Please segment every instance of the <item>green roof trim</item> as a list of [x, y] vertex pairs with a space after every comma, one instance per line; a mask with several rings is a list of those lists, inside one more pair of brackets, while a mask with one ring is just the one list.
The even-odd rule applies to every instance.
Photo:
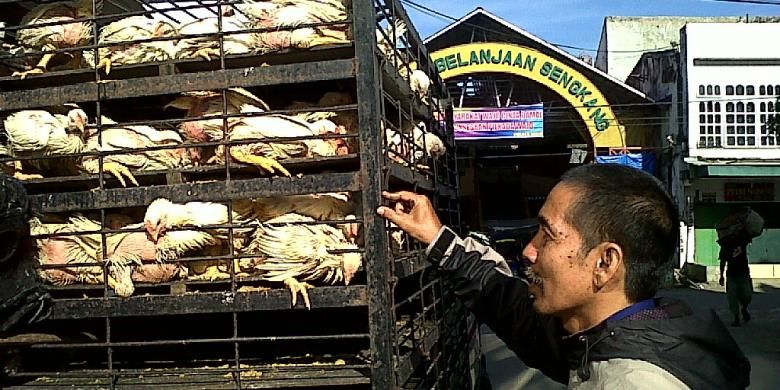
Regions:
[[699, 177], [780, 177], [780, 165], [711, 165], [709, 166], [700, 166], [696, 167], [696, 176]]

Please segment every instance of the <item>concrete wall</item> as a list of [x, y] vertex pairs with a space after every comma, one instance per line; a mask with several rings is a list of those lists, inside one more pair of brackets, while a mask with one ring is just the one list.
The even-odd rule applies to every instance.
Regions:
[[[746, 17], [690, 17], [664, 16], [634, 17], [611, 16], [605, 19], [596, 60], [596, 67], [621, 80], [626, 80], [642, 56], [643, 52], [665, 50], [678, 46], [680, 42], [680, 29], [687, 23], [715, 23], [742, 22], [746, 21]], [[780, 21], [780, 17], [750, 17], [747, 21], [754, 22]]]
[[[688, 133], [689, 137], [689, 156], [702, 159], [743, 160], [776, 160], [780, 164], [780, 139], [772, 140], [773, 144], [762, 145], [760, 113], [773, 113], [760, 109], [761, 105], [773, 105], [780, 91], [775, 91], [772, 95], [759, 93], [763, 88], [780, 86], [780, 30], [780, 23], [690, 23], [682, 31], [682, 56], [684, 63], [686, 84]], [[721, 118], [721, 122], [713, 125], [722, 133], [716, 135], [702, 134], [701, 126], [709, 127], [713, 123], [707, 122], [712, 111], [707, 108], [703, 111], [701, 106], [715, 103], [715, 116]], [[748, 127], [748, 134], [752, 130], [756, 136], [733, 137], [728, 135], [727, 127]], [[729, 114], [749, 116], [748, 121], [742, 123], [738, 121], [729, 123]], [[749, 107], [743, 113], [738, 106], [735, 112], [729, 112], [728, 106], [737, 104]], [[703, 143], [702, 138], [721, 142], [721, 146]], [[733, 138], [747, 140], [745, 144], [729, 144]], [[768, 60], [770, 64], [754, 65], [757, 60]], [[736, 88], [736, 94], [728, 94], [729, 88]], [[700, 87], [705, 85], [707, 89], [702, 95]], [[739, 88], [743, 88], [745, 93], [739, 94]], [[710, 87], [714, 88], [714, 94], [709, 91]]]

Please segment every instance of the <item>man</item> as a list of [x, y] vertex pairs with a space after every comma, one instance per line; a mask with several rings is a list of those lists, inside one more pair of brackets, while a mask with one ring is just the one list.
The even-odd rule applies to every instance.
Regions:
[[749, 384], [750, 365], [734, 340], [712, 311], [704, 315], [694, 314], [689, 307], [679, 301], [654, 297], [663, 271], [671, 264], [678, 239], [678, 223], [674, 205], [653, 176], [634, 169], [615, 165], [585, 165], [567, 172], [552, 190], [538, 215], [540, 229], [522, 253], [530, 264], [526, 281], [512, 277], [505, 262], [494, 250], [468, 239], [462, 240], [440, 223], [429, 200], [424, 196], [406, 192], [384, 194], [395, 206], [378, 208], [377, 212], [428, 245], [428, 256], [453, 283], [455, 292], [482, 322], [490, 326], [527, 365], [537, 368], [553, 379], [577, 389], [743, 389]]
[[734, 319], [732, 326], [740, 326], [740, 306], [743, 321], [746, 323], [750, 321], [751, 316], [747, 309], [752, 299], [753, 289], [747, 255], [747, 245], [750, 240], [744, 237], [744, 234], [735, 234], [724, 237], [719, 240], [720, 250], [719, 256], [720, 260], [720, 285], [724, 286], [724, 270], [726, 270], [726, 293], [730, 310]]

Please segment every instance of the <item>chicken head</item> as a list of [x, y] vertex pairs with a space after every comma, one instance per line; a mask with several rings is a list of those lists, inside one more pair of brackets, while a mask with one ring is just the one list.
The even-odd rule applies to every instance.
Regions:
[[173, 205], [169, 200], [162, 198], [153, 201], [147, 208], [144, 219], [144, 225], [146, 230], [152, 241], [156, 243], [162, 235], [163, 236], [169, 227], [168, 216], [168, 212]]
[[345, 285], [349, 285], [351, 281], [355, 275], [362, 265], [362, 256], [358, 253], [346, 253], [342, 255], [342, 268], [344, 279]]
[[88, 118], [87, 114], [83, 110], [79, 108], [75, 108], [70, 110], [67, 114], [67, 129], [76, 133], [84, 135], [85, 133], [86, 126], [88, 122]]

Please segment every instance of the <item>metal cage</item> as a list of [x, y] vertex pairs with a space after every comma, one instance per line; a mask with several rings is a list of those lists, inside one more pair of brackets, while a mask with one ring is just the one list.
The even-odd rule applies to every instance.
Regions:
[[[3, 48], [0, 52], [0, 113], [5, 120], [0, 136], [0, 167], [14, 173], [41, 175], [24, 181], [39, 219], [34, 259], [41, 275], [57, 281], [77, 274], [76, 280], [45, 285], [52, 297], [50, 316], [18, 337], [1, 341], [11, 352], [4, 358], [3, 387], [150, 388], [351, 388], [465, 389], [471, 387], [476, 324], [425, 260], [424, 248], [376, 215], [383, 191], [412, 190], [430, 195], [444, 223], [459, 227], [458, 186], [451, 107], [446, 90], [399, 0], [351, 1], [299, 0], [260, 2], [228, 0], [166, 1], [83, 0], [65, 4], [67, 12], [50, 10], [62, 2], [4, 2]], [[311, 281], [311, 309], [292, 304], [290, 292], [261, 273], [244, 272], [241, 261], [264, 263], [243, 247], [259, 229], [286, 226], [328, 226], [336, 229], [357, 224], [360, 232], [348, 249], [328, 249], [328, 255], [360, 254], [363, 267], [348, 284]], [[157, 243], [149, 244], [148, 227], [140, 225], [150, 204], [160, 197], [177, 204], [206, 201], [226, 214], [220, 224], [186, 223], [167, 232], [191, 232], [212, 237], [212, 244], [160, 262]], [[243, 206], [297, 196], [343, 193], [353, 214], [281, 222], [243, 217]], [[48, 137], [82, 143], [66, 153], [49, 142], [20, 146], [12, 114], [39, 109], [59, 121]], [[278, 119], [312, 131], [288, 135], [256, 133], [252, 118]], [[273, 154], [290, 176], [265, 171], [236, 151]], [[145, 266], [177, 270], [177, 276], [157, 281], [137, 281]], [[114, 258], [122, 244], [138, 239], [135, 262], [121, 263]], [[42, 43], [23, 31], [60, 30], [60, 42]], [[173, 154], [186, 162], [131, 165], [120, 157], [160, 160]], [[69, 249], [59, 263], [60, 246], [77, 242], [92, 261], [74, 258]], [[295, 7], [327, 7], [302, 19], [285, 20]], [[183, 96], [199, 99], [184, 111], [163, 107]], [[74, 104], [87, 115], [80, 133], [72, 127]], [[220, 275], [200, 279], [193, 269], [215, 266]], [[448, 152], [438, 157], [426, 144], [435, 136]], [[145, 134], [147, 143], [130, 144], [122, 131]], [[315, 130], [318, 117], [338, 125], [335, 131]], [[122, 23], [134, 31], [129, 41], [116, 38]], [[119, 293], [120, 279], [132, 282], [132, 294]], [[246, 92], [251, 93], [250, 107], [232, 101]], [[82, 23], [81, 39], [65, 29]], [[238, 126], [248, 126], [251, 136], [238, 137]], [[69, 227], [74, 218], [90, 221], [79, 228]], [[323, 98], [329, 92], [343, 97], [330, 102]], [[150, 260], [143, 250], [154, 247], [155, 258]], [[212, 125], [210, 136], [200, 133]]]

